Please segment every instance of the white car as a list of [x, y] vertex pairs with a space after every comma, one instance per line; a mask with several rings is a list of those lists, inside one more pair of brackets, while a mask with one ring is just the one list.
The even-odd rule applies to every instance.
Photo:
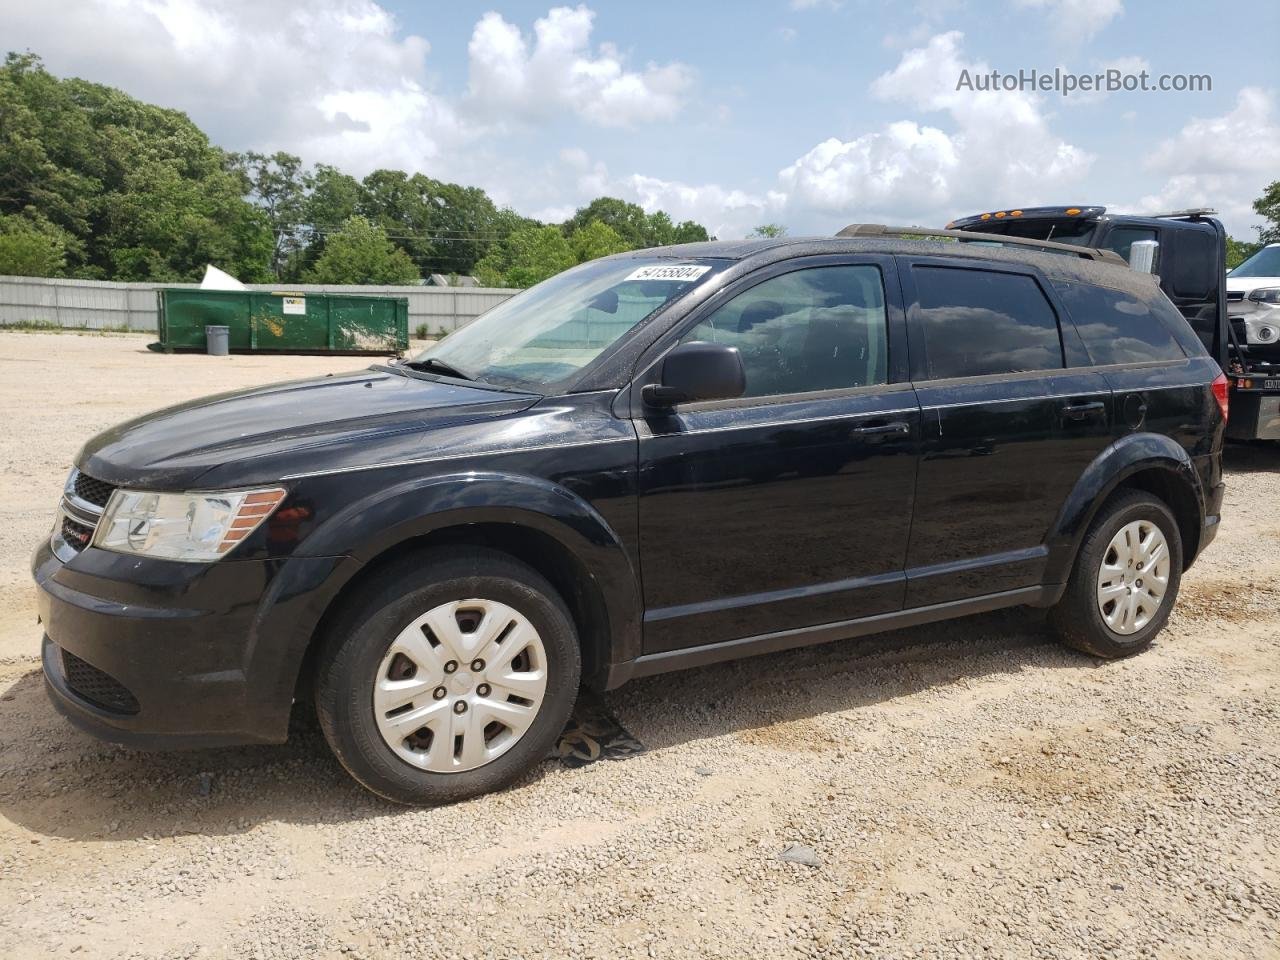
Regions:
[[1273, 243], [1266, 246], [1227, 274], [1228, 315], [1239, 336], [1243, 330], [1244, 343], [1255, 353], [1259, 347], [1274, 349], [1280, 357], [1280, 243]]

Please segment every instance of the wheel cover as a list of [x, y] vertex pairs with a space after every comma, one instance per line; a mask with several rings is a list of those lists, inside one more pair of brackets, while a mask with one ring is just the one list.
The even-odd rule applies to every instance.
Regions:
[[1114, 535], [1105, 552], [1097, 577], [1097, 598], [1098, 608], [1108, 628], [1117, 635], [1128, 636], [1142, 630], [1159, 611], [1167, 596], [1170, 571], [1170, 551], [1164, 534], [1153, 521], [1139, 520], [1125, 525]]
[[372, 694], [374, 718], [383, 740], [401, 759], [417, 768], [437, 773], [461, 773], [484, 766], [510, 750], [528, 730], [539, 712], [546, 692], [547, 660], [543, 641], [529, 620], [516, 609], [494, 600], [468, 599], [441, 604], [416, 618], [394, 638], [376, 673]]

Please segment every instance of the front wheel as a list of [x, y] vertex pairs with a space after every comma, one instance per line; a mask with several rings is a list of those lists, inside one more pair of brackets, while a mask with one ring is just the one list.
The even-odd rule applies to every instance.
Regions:
[[1111, 659], [1127, 656], [1145, 649], [1167, 622], [1177, 595], [1182, 568], [1182, 544], [1177, 522], [1165, 503], [1141, 491], [1127, 491], [1112, 499], [1092, 524], [1084, 540], [1063, 597], [1050, 613], [1051, 622], [1063, 643], [1095, 656]]
[[465, 548], [447, 553], [411, 556], [378, 579], [378, 586], [351, 602], [329, 631], [317, 670], [316, 701], [320, 725], [337, 758], [358, 781], [385, 798], [404, 803], [448, 803], [504, 787], [547, 755], [572, 712], [580, 675], [580, 650], [572, 619], [556, 591], [538, 572], [506, 555], [486, 549]]

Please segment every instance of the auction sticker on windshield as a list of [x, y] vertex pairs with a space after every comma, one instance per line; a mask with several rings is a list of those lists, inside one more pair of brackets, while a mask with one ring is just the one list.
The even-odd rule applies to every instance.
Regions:
[[623, 281], [648, 280], [663, 280], [692, 281], [701, 277], [710, 270], [711, 266], [685, 264], [687, 265], [674, 264], [676, 265], [653, 265], [639, 268], [626, 277]]

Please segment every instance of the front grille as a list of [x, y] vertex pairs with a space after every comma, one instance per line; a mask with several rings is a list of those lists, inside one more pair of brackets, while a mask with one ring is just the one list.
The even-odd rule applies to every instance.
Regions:
[[75, 495], [85, 501], [101, 508], [105, 507], [115, 486], [77, 471], [74, 477], [72, 488]]
[[1242, 301], [1244, 298], [1244, 293], [1241, 291], [1231, 291], [1226, 293], [1226, 301], [1231, 302]]
[[51, 545], [56, 556], [64, 562], [88, 546], [106, 505], [116, 487], [74, 469], [69, 478], [60, 503], [60, 518], [51, 537]]
[[68, 687], [76, 694], [87, 701], [104, 709], [123, 714], [137, 714], [141, 706], [131, 692], [111, 676], [63, 649], [61, 653], [64, 676]]
[[63, 540], [75, 550], [81, 550], [88, 545], [94, 532], [94, 528], [86, 526], [64, 515], [61, 527], [61, 535]]

